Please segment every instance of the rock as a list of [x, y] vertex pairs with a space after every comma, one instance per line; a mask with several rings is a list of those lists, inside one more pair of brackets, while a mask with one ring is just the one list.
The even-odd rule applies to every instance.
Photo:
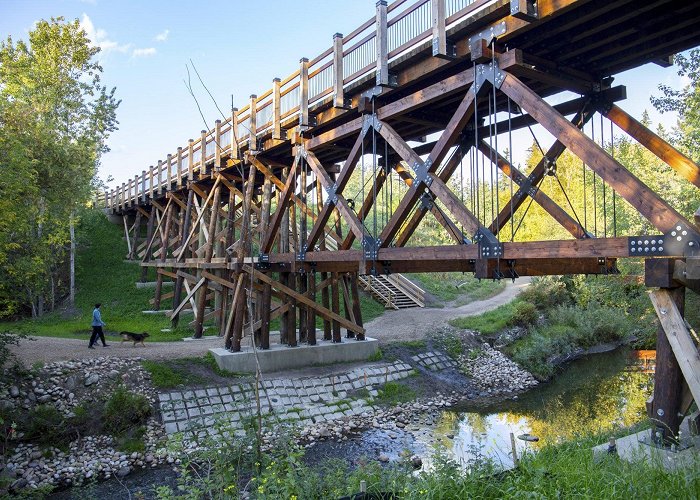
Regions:
[[389, 462], [389, 456], [385, 454], [380, 454], [378, 458], [379, 461], [385, 463]]
[[108, 378], [112, 379], [116, 379], [119, 375], [119, 371], [117, 370], [112, 370], [107, 374]]
[[28, 480], [25, 478], [19, 478], [12, 483], [9, 488], [10, 492], [15, 492], [20, 490], [24, 488], [28, 485]]
[[97, 374], [91, 374], [85, 378], [84, 384], [87, 388], [88, 387], [95, 384], [99, 381], [99, 375]]
[[539, 441], [539, 437], [529, 434], [525, 433], [518, 436], [518, 439], [529, 442], [537, 442]]
[[131, 468], [128, 466], [124, 466], [120, 468], [119, 468], [117, 472], [115, 474], [117, 477], [122, 478], [126, 476], [131, 473]]
[[410, 459], [411, 464], [414, 469], [419, 469], [422, 467], [423, 463], [421, 458], [417, 455], [413, 455]]
[[52, 397], [51, 395], [47, 394], [40, 396], [37, 401], [42, 404], [51, 401]]
[[42, 458], [42, 452], [37, 450], [37, 451], [32, 452], [30, 456], [32, 460], [37, 460], [41, 458]]
[[19, 397], [20, 393], [19, 389], [18, 387], [13, 385], [13, 386], [10, 387], [10, 393], [11, 397], [15, 398]]

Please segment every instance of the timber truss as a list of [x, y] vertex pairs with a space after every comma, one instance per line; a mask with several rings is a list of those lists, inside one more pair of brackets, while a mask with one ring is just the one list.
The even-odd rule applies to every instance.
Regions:
[[[699, 166], [615, 104], [625, 98], [625, 88], [612, 86], [611, 74], [699, 44], [700, 34], [685, 32], [677, 26], [700, 21], [700, 5], [663, 1], [640, 5], [625, 1], [475, 1], [450, 17], [442, 0], [420, 1], [388, 23], [387, 14], [405, 2], [377, 3], [376, 33], [377, 58], [365, 73], [342, 74], [343, 62], [360, 44], [344, 51], [342, 35], [335, 35], [333, 49], [311, 62], [303, 59], [298, 74], [299, 106], [286, 111], [282, 103], [290, 80], [275, 80], [272, 91], [251, 100], [244, 116], [234, 109], [231, 118], [144, 174], [104, 197], [108, 208], [123, 216], [130, 258], [141, 258], [144, 274], [153, 267], [157, 275], [153, 309], [168, 307], [174, 325], [185, 311], [192, 311], [195, 337], [201, 337], [206, 323], [213, 322], [228, 349], [239, 351], [246, 336], [263, 349], [270, 348], [270, 323], [279, 319], [281, 344], [317, 343], [316, 317], [323, 323], [322, 340], [342, 342], [341, 327], [355, 340], [365, 339], [357, 283], [359, 275], [445, 271], [470, 272], [483, 279], [570, 274], [612, 274], [618, 258], [639, 257], [647, 261], [647, 285], [661, 288], [652, 298], [661, 319], [655, 395], [649, 410], [667, 437], [678, 432], [678, 414], [700, 397], [700, 356], [682, 317], [681, 289], [700, 290], [700, 212], [691, 222], [614, 158], [610, 146], [586, 133], [586, 126], [600, 120], [599, 134], [615, 126], [649, 150], [695, 187], [700, 187]], [[557, 160], [567, 150], [581, 160], [583, 176], [600, 188], [613, 214], [617, 203], [627, 203], [654, 228], [646, 234], [620, 234], [604, 213], [599, 232], [600, 213], [587, 220], [589, 206], [559, 203], [541, 188], [544, 178], [557, 178]], [[527, 173], [513, 164], [509, 134], [537, 124], [555, 138], [538, 163]], [[423, 34], [393, 51], [387, 44], [387, 29], [427, 4], [435, 14], [427, 43]], [[539, 205], [571, 238], [545, 241], [517, 241], [516, 234], [532, 203]], [[451, 244], [418, 247], [412, 243], [429, 220], [439, 226]], [[309, 81], [329, 68], [333, 76], [330, 87], [309, 98]], [[553, 106], [543, 98], [564, 91], [580, 95]], [[329, 56], [331, 62], [309, 75], [309, 67]], [[498, 184], [510, 183], [511, 193], [504, 202]], [[164, 293], [163, 281], [174, 281], [172, 292]], [[643, 37], [636, 30], [644, 17]], [[247, 136], [239, 136], [239, 125], [246, 128]]]

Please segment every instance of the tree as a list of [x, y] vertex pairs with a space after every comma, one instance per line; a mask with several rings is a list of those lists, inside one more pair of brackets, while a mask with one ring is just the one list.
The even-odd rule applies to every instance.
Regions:
[[687, 55], [681, 54], [676, 55], [674, 61], [678, 68], [678, 74], [682, 77], [687, 78], [689, 82], [682, 90], [676, 90], [666, 85], [658, 85], [663, 94], [663, 97], [651, 97], [651, 101], [655, 108], [662, 112], [675, 111], [679, 113], [679, 121], [678, 126], [674, 131], [674, 140], [681, 149], [697, 162], [700, 158], [700, 49], [693, 49]]
[[33, 315], [41, 315], [47, 297], [54, 305], [57, 291], [65, 289], [66, 255], [71, 218], [90, 201], [101, 155], [107, 151], [106, 139], [117, 127], [115, 89], [108, 90], [101, 82], [102, 67], [93, 59], [100, 49], [93, 47], [77, 20], [68, 23], [62, 18], [53, 18], [49, 21], [40, 21], [29, 34], [27, 42], [9, 37], [0, 43], [0, 165], [8, 174], [0, 177], [0, 318], [32, 311]]

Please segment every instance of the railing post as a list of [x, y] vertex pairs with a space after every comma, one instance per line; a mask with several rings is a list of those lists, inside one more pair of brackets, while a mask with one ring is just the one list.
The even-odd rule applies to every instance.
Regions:
[[177, 163], [176, 161], [177, 169], [177, 181], [176, 179], [178, 189], [182, 187], [182, 147], [178, 147], [177, 150]]
[[169, 191], [172, 189], [172, 155], [169, 153], [166, 158], [167, 164], [167, 173], [166, 175], [167, 183], [164, 190]]
[[163, 182], [162, 175], [162, 168], [163, 164], [162, 160], [158, 160], [157, 167], [157, 188], [156, 190], [159, 195], [162, 193], [163, 186], [162, 185], [162, 180]]
[[150, 165], [149, 172], [149, 191], [150, 199], [152, 200], [154, 196], [154, 167]]
[[215, 171], [218, 172], [221, 166], [221, 149], [220, 145], [221, 135], [221, 120], [217, 119], [215, 122], [215, 145], [214, 166], [212, 169], [212, 178], [214, 177]]
[[146, 171], [142, 169], [141, 184], [142, 182], [141, 197], [142, 203], [145, 203], [146, 201], [147, 192], [146, 187]]
[[138, 181], [139, 177], [137, 174], [134, 179], [134, 194], [133, 198], [135, 206], [136, 205], [138, 205], [139, 193], [139, 185]]
[[257, 98], [257, 94], [250, 94], [249, 117], [249, 130], [250, 128], [249, 137], [249, 151], [253, 151], [257, 150], [257, 118], [256, 114]]
[[343, 89], [344, 72], [343, 63], [343, 36], [340, 32], [333, 35], [333, 94], [334, 98], [333, 103], [334, 107], [339, 108], [345, 108], [345, 101]]
[[446, 58], [450, 58], [454, 57], [454, 46], [448, 46], [446, 36], [446, 24], [445, 20], [446, 16], [445, 4], [445, 0], [431, 0], [432, 6], [432, 55], [436, 57]]
[[193, 148], [194, 140], [189, 138], [188, 143], [188, 182], [193, 182], [194, 178], [194, 152]]
[[230, 155], [232, 159], [237, 159], [239, 155], [238, 146], [239, 129], [238, 126], [238, 108], [233, 107], [232, 110], [231, 135], [231, 150]]
[[299, 86], [300, 90], [299, 95], [300, 100], [299, 107], [299, 123], [301, 132], [305, 131], [310, 126], [309, 119], [308, 92], [308, 82], [309, 58], [301, 58], [300, 63], [300, 81]]
[[201, 179], [206, 176], [206, 140], [207, 130], [201, 130], [200, 137], [200, 157], [199, 178]]
[[126, 184], [122, 183], [121, 188], [120, 205], [120, 209], [124, 211], [125, 206], [126, 190]]
[[281, 98], [280, 94], [281, 86], [281, 82], [280, 78], [273, 78], [273, 84], [272, 105], [273, 109], [272, 118], [272, 140], [281, 140]]
[[127, 193], [125, 206], [127, 207], [130, 205], [132, 193], [131, 184], [131, 179], [128, 179], [126, 185]]
[[387, 26], [387, 4], [386, 0], [378, 0], [376, 4], [376, 48], [377, 52], [376, 71], [376, 85], [381, 86], [389, 86], [388, 61], [388, 49]]

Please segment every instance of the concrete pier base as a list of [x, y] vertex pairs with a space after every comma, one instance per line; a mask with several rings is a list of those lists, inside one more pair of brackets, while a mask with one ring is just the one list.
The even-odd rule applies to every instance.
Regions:
[[[272, 344], [269, 350], [257, 349], [257, 355], [262, 372], [270, 372], [316, 365], [364, 361], [377, 352], [379, 348], [378, 339], [367, 338], [363, 341], [357, 341], [353, 339], [344, 339], [342, 343], [333, 343], [329, 341], [321, 341], [315, 346], [303, 345], [293, 347], [277, 344]], [[223, 348], [214, 348], [210, 350], [221, 369], [233, 372], [256, 372], [255, 356], [252, 347], [243, 347], [240, 352], [232, 353]]]
[[[620, 458], [629, 462], [644, 461], [654, 465], [662, 466], [668, 470], [687, 467], [696, 467], [700, 462], [700, 436], [692, 435], [689, 426], [690, 419], [686, 419], [681, 426], [681, 444], [675, 449], [657, 447], [651, 443], [651, 428], [617, 439], [615, 443], [616, 453]], [[603, 444], [593, 448], [594, 458], [600, 458], [609, 454], [609, 444]]]

